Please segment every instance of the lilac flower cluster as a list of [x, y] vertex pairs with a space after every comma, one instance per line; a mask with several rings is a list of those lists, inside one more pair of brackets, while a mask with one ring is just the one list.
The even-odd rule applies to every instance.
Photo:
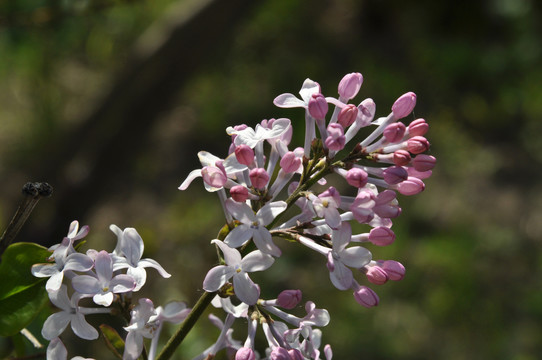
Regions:
[[[393, 260], [374, 260], [370, 251], [364, 245], [386, 246], [394, 243], [395, 235], [391, 228], [393, 219], [401, 214], [396, 194], [414, 195], [424, 190], [424, 179], [430, 176], [437, 159], [425, 153], [430, 145], [424, 136], [429, 126], [423, 119], [415, 119], [407, 125], [400, 121], [411, 114], [416, 104], [416, 95], [410, 91], [396, 100], [387, 116], [375, 119], [376, 108], [373, 99], [364, 99], [358, 106], [347, 103], [358, 94], [363, 81], [361, 73], [350, 73], [341, 80], [338, 87], [338, 98], [324, 96], [318, 83], [308, 79], [302, 85], [299, 98], [287, 92], [275, 98], [274, 105], [284, 108], [300, 107], [305, 109], [305, 137], [303, 147], [292, 147], [292, 123], [286, 118], [264, 120], [253, 128], [246, 125], [238, 125], [225, 129], [232, 139], [228, 155], [223, 159], [204, 151], [197, 153], [202, 167], [191, 172], [178, 189], [185, 190], [195, 178], [202, 177], [206, 191], [217, 193], [225, 214], [228, 231], [210, 242], [222, 252], [221, 262], [207, 273], [202, 286], [207, 292], [218, 293], [212, 304], [227, 313], [224, 323], [213, 316], [212, 321], [222, 329], [216, 343], [194, 359], [212, 358], [217, 351], [226, 348], [239, 360], [260, 358], [254, 347], [254, 336], [259, 323], [268, 342], [265, 359], [320, 359], [321, 327], [329, 323], [329, 313], [324, 309], [317, 309], [311, 300], [305, 304], [306, 315], [300, 318], [285, 311], [295, 308], [301, 299], [301, 290], [285, 290], [274, 300], [260, 299], [260, 286], [251, 280], [249, 273], [267, 270], [283, 253], [272, 238], [280, 238], [295, 242], [324, 256], [331, 282], [338, 290], [351, 290], [356, 301], [367, 308], [379, 304], [379, 297], [372, 289], [358, 282], [354, 273], [362, 273], [370, 283], [378, 285], [403, 279], [405, 272], [403, 265]], [[232, 323], [239, 317], [248, 323], [247, 338], [242, 344], [232, 338]], [[326, 184], [331, 175], [346, 181], [343, 191]], [[367, 232], [353, 234], [351, 222], [367, 225]], [[328, 344], [324, 349], [325, 359], [331, 359], [331, 350]], [[360, 129], [370, 129], [366, 137], [359, 140]], [[240, 302], [236, 307], [230, 302], [233, 293]], [[298, 211], [285, 211], [296, 206]]]
[[[138, 291], [146, 282], [146, 268], [151, 267], [157, 270], [160, 275], [167, 279], [171, 276], [153, 259], [142, 259], [144, 247], [142, 238], [133, 227], [122, 230], [115, 225], [109, 227], [117, 237], [117, 245], [112, 253], [90, 249], [84, 254], [76, 251], [73, 243], [86, 237], [89, 232], [89, 226], [83, 226], [80, 230], [78, 221], [72, 221], [68, 234], [61, 243], [53, 246], [49, 250], [53, 252], [46, 263], [32, 265], [32, 274], [37, 277], [49, 277], [46, 287], [50, 301], [60, 310], [48, 317], [42, 328], [42, 336], [50, 342], [47, 351], [47, 359], [62, 360], [67, 358], [67, 350], [59, 337], [70, 324], [75, 335], [86, 340], [96, 340], [99, 335], [98, 331], [84, 319], [86, 315], [97, 314], [125, 314], [129, 324], [125, 328], [127, 333], [123, 360], [135, 360], [142, 354], [144, 337], [152, 339], [149, 358], [153, 360], [160, 331], [164, 321], [175, 323], [181, 323], [190, 311], [184, 303], [173, 302], [164, 307], [154, 307], [150, 299], [139, 299], [139, 305], [130, 308], [132, 293]], [[91, 298], [97, 307], [85, 307], [78, 304], [83, 298]], [[84, 359], [79, 356], [72, 359]]]

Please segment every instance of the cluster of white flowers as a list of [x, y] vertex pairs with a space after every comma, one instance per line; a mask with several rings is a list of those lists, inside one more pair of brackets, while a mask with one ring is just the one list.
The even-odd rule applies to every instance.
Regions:
[[[307, 315], [301, 319], [278, 308], [294, 309], [301, 297], [301, 290], [284, 290], [275, 301], [260, 299], [260, 286], [251, 280], [249, 272], [267, 270], [283, 253], [272, 237], [294, 241], [325, 256], [331, 282], [339, 290], [352, 290], [356, 301], [367, 308], [377, 305], [380, 299], [373, 290], [359, 283], [352, 270], [364, 274], [370, 283], [380, 285], [390, 280], [401, 280], [406, 272], [403, 265], [393, 260], [373, 260], [371, 252], [362, 244], [371, 243], [377, 246], [388, 246], [395, 241], [391, 219], [401, 214], [396, 194], [413, 195], [424, 190], [423, 179], [429, 177], [436, 161], [434, 156], [421, 154], [430, 148], [425, 136], [429, 125], [422, 119], [415, 119], [407, 125], [399, 121], [411, 114], [416, 102], [416, 94], [409, 92], [399, 97], [386, 117], [374, 119], [376, 107], [372, 99], [366, 99], [356, 106], [347, 102], [356, 96], [363, 81], [361, 73], [350, 73], [343, 78], [338, 87], [339, 98], [324, 97], [318, 83], [307, 78], [300, 91], [300, 98], [288, 93], [278, 96], [273, 102], [281, 108], [300, 107], [305, 109], [305, 138], [303, 148], [290, 147], [293, 126], [288, 118], [264, 120], [253, 128], [243, 124], [225, 129], [232, 139], [228, 155], [223, 159], [204, 151], [197, 153], [203, 168], [192, 171], [178, 189], [185, 190], [195, 178], [202, 177], [206, 190], [218, 193], [228, 227], [227, 236], [210, 241], [224, 254], [220, 263], [208, 272], [203, 283], [205, 291], [218, 294], [213, 303], [227, 314], [224, 323], [213, 320], [222, 329], [217, 342], [195, 359], [212, 358], [218, 350], [227, 348], [233, 351], [236, 360], [246, 360], [260, 358], [254, 346], [254, 335], [259, 322], [268, 341], [265, 359], [320, 359], [321, 330], [313, 328], [327, 325], [330, 316], [325, 309], [316, 309], [313, 301], [306, 302]], [[243, 345], [231, 337], [231, 327], [235, 318], [244, 318], [248, 325], [248, 335]], [[347, 181], [342, 196], [336, 187], [326, 185], [328, 177], [334, 175]], [[351, 221], [367, 225], [367, 232], [352, 235]], [[355, 140], [360, 129], [373, 127], [365, 139]], [[286, 210], [297, 205], [298, 212], [286, 218]], [[229, 298], [234, 294], [241, 303], [234, 307]], [[331, 350], [328, 344], [324, 349], [326, 359], [331, 359]], [[334, 111], [328, 116], [329, 104], [334, 105]], [[350, 142], [355, 142], [349, 151], [344, 148]], [[283, 195], [285, 200], [276, 200]], [[318, 192], [312, 188], [323, 188]]]
[[[37, 264], [32, 267], [32, 274], [37, 277], [49, 277], [46, 286], [50, 301], [60, 310], [47, 318], [42, 329], [42, 336], [50, 342], [47, 352], [47, 359], [54, 360], [67, 359], [67, 351], [59, 337], [70, 324], [74, 334], [83, 339], [90, 340], [98, 339], [99, 332], [85, 320], [85, 315], [111, 313], [115, 308], [117, 313], [128, 312], [130, 326], [124, 327], [128, 332], [125, 344], [124, 360], [136, 360], [143, 350], [143, 337], [152, 338], [150, 353], [155, 354], [158, 336], [164, 320], [180, 324], [189, 312], [184, 303], [175, 302], [168, 304], [165, 308], [159, 307], [155, 309], [150, 299], [139, 299], [139, 305], [132, 309], [128, 308], [132, 294], [145, 285], [147, 267], [155, 268], [165, 279], [171, 276], [155, 260], [142, 258], [144, 247], [142, 238], [134, 228], [127, 228], [123, 230], [112, 224], [110, 228], [117, 236], [117, 245], [112, 253], [90, 249], [85, 254], [75, 251], [74, 242], [83, 239], [89, 232], [89, 226], [84, 226], [79, 230], [79, 221], [72, 221], [68, 234], [61, 243], [53, 246], [49, 250], [53, 252], [47, 263]], [[84, 298], [92, 298], [93, 302], [101, 307], [83, 307], [78, 304]]]

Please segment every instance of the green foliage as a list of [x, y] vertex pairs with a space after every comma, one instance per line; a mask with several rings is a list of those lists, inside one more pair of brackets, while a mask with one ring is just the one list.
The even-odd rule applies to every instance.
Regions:
[[125, 344], [123, 340], [115, 329], [105, 324], [101, 324], [99, 327], [101, 331], [107, 346], [109, 350], [113, 353], [116, 358], [122, 359], [122, 355], [124, 351]]
[[10, 336], [16, 334], [28, 324], [41, 310], [48, 300], [47, 293], [44, 285], [45, 279], [36, 278], [31, 273], [31, 265], [42, 262], [51, 254], [46, 248], [32, 243], [17, 243], [9, 246], [2, 257], [2, 262], [0, 265], [0, 279], [2, 279], [0, 287], [0, 336]]

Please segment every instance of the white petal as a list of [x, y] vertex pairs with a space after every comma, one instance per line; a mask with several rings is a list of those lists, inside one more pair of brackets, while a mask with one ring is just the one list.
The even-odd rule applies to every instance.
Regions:
[[126, 338], [125, 347], [123, 356], [123, 360], [137, 360], [141, 354], [143, 350], [143, 336], [136, 331], [129, 331]]
[[58, 337], [65, 329], [71, 320], [71, 316], [68, 312], [62, 311], [53, 314], [48, 317], [44, 323], [43, 327], [41, 332], [43, 337], [48, 340], [52, 340], [54, 338]]
[[343, 250], [348, 244], [350, 242], [352, 233], [351, 226], [348, 222], [343, 222], [338, 230], [332, 230], [332, 242], [333, 250], [339, 252]]
[[58, 264], [54, 263], [44, 263], [42, 264], [36, 264], [32, 266], [31, 270], [32, 274], [36, 277], [49, 277], [59, 272], [59, 268]]
[[229, 247], [234, 248], [240, 247], [242, 245], [251, 238], [252, 238], [254, 231], [252, 228], [244, 224], [242, 224], [231, 230], [224, 240], [224, 243], [228, 245]]
[[67, 349], [59, 338], [53, 338], [48, 345], [46, 353], [47, 359], [63, 360], [67, 359]]
[[224, 169], [228, 175], [236, 173], [244, 170], [247, 169], [247, 166], [239, 163], [234, 153], [232, 153], [224, 160], [222, 164], [224, 167]]
[[106, 292], [108, 293], [100, 294], [96, 294], [93, 296], [93, 300], [96, 304], [104, 306], [110, 306], [113, 300], [114, 296], [112, 292]]
[[338, 229], [341, 225], [341, 220], [339, 212], [334, 208], [326, 208], [324, 212], [325, 222], [326, 220], [327, 225], [333, 229]]
[[236, 273], [233, 277], [233, 281], [234, 289], [236, 296], [243, 302], [249, 305], [253, 305], [257, 302], [259, 297], [260, 291], [258, 287], [250, 278], [246, 272]]
[[258, 250], [256, 250], [246, 255], [241, 262], [241, 266], [244, 271], [249, 272], [263, 271], [270, 267], [274, 263], [274, 259], [272, 256], [265, 254]]
[[279, 118], [274, 121], [272, 125], [272, 128], [265, 131], [265, 135], [264, 138], [267, 139], [272, 139], [280, 136], [285, 133], [288, 129], [291, 123], [289, 119], [285, 118]]
[[203, 167], [206, 166], [215, 166], [215, 162], [223, 160], [218, 157], [206, 151], [199, 151], [197, 155], [199, 160]]
[[113, 274], [112, 273], [112, 260], [110, 255], [104, 250], [102, 250], [96, 255], [95, 264], [95, 268], [96, 274], [99, 280], [102, 284], [108, 283], [111, 279]]
[[144, 249], [144, 245], [143, 240], [135, 228], [126, 228], [123, 233], [123, 241], [120, 249], [126, 257], [132, 266], [136, 266], [138, 261], [141, 259]]
[[126, 292], [131, 291], [135, 288], [136, 284], [136, 283], [135, 279], [131, 276], [129, 275], [121, 274], [116, 276], [115, 276], [111, 281], [109, 285], [110, 289], [113, 293], [122, 293]]
[[72, 307], [70, 300], [67, 294], [67, 289], [66, 285], [62, 285], [57, 291], [52, 291], [48, 293], [49, 298], [52, 303], [57, 307], [63, 310], [67, 311], [71, 311]]
[[276, 97], [273, 102], [276, 106], [283, 108], [287, 108], [304, 107], [304, 108], [307, 106], [304, 101], [299, 99], [294, 95], [290, 93], [285, 93]]
[[334, 271], [330, 271], [330, 278], [333, 284], [337, 289], [342, 290], [346, 290], [350, 288], [352, 284], [353, 279], [353, 275], [350, 269], [349, 269], [343, 264], [339, 260], [334, 263], [335, 266]]
[[64, 266], [64, 270], [70, 270], [82, 272], [90, 270], [94, 266], [94, 261], [88, 256], [84, 254], [78, 253], [73, 253], [67, 257], [66, 262]]
[[227, 199], [225, 203], [226, 208], [232, 215], [235, 218], [244, 224], [251, 224], [257, 220], [256, 216], [250, 206], [245, 203], [236, 202], [231, 199]]
[[88, 340], [92, 340], [97, 339], [99, 335], [96, 329], [89, 324], [84, 318], [83, 314], [77, 314], [71, 318], [71, 327], [75, 334], [81, 338]]
[[232, 277], [235, 272], [235, 270], [230, 266], [219, 265], [209, 270], [203, 282], [203, 289], [208, 292], [212, 292], [217, 291], [221, 287]]
[[139, 291], [146, 281], [146, 270], [142, 267], [129, 267], [127, 271], [127, 275], [132, 276], [136, 283], [136, 287], [133, 290], [134, 292]]
[[302, 98], [307, 105], [308, 103], [311, 98], [313, 94], [318, 93], [320, 92], [320, 88], [319, 84], [310, 79], [307, 78], [304, 82], [300, 91], [299, 92]]
[[224, 259], [227, 265], [231, 266], [235, 266], [238, 265], [241, 261], [241, 255], [238, 250], [234, 249], [223, 242], [219, 240], [215, 239], [211, 241], [211, 243], [217, 245], [221, 250], [224, 256]]
[[286, 202], [282, 201], [276, 201], [278, 202], [273, 202], [265, 204], [257, 213], [257, 218], [262, 225], [267, 225], [272, 222], [272, 221], [276, 216], [284, 211], [287, 207]]
[[49, 291], [55, 291], [59, 289], [62, 284], [63, 279], [64, 275], [62, 271], [59, 271], [51, 276], [47, 282], [46, 285], [46, 290]]
[[167, 278], [171, 277], [171, 274], [170, 274], [156, 261], [152, 259], [147, 258], [139, 261], [137, 265], [139, 267], [145, 267], [143, 268], [150, 267], [156, 269], [162, 277]]
[[346, 265], [356, 269], [359, 269], [364, 266], [368, 264], [372, 259], [372, 255], [370, 251], [365, 248], [361, 246], [356, 246], [345, 249], [339, 253], [340, 261]]
[[253, 232], [253, 240], [257, 248], [264, 253], [272, 255], [276, 257], [281, 257], [281, 250], [273, 243], [271, 233], [264, 227], [260, 226], [258, 229]]
[[95, 294], [101, 291], [101, 288], [98, 279], [92, 276], [88, 275], [80, 275], [72, 278], [72, 285], [74, 289], [78, 292], [82, 294]]
[[181, 184], [178, 188], [180, 190], [186, 190], [193, 180], [197, 178], [197, 177], [201, 177], [201, 169], [196, 169], [192, 171], [191, 171], [187, 177]]

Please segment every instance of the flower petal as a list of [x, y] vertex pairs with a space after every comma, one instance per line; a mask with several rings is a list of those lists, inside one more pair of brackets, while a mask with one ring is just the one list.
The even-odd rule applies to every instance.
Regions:
[[121, 246], [121, 252], [125, 255], [129, 262], [133, 266], [137, 266], [138, 261], [141, 259], [144, 249], [144, 245], [143, 240], [135, 228], [126, 228], [123, 232], [123, 240]]
[[252, 209], [246, 203], [242, 203], [236, 202], [231, 199], [227, 199], [225, 203], [226, 208], [232, 215], [235, 218], [244, 224], [251, 224], [257, 220], [257, 219]]
[[243, 302], [249, 305], [253, 305], [257, 302], [259, 297], [260, 291], [259, 287], [251, 280], [247, 273], [242, 271], [243, 272], [237, 273], [233, 276], [233, 280], [234, 290], [237, 297]]
[[71, 316], [68, 312], [62, 311], [53, 314], [48, 317], [44, 323], [41, 333], [43, 337], [47, 340], [51, 340], [59, 336], [65, 329], [71, 320]]
[[101, 288], [98, 279], [92, 276], [88, 275], [77, 275], [72, 280], [72, 285], [74, 289], [78, 292], [82, 294], [95, 294], [101, 291]]
[[215, 239], [211, 241], [211, 243], [217, 245], [221, 250], [224, 256], [224, 259], [227, 265], [231, 266], [235, 266], [238, 265], [241, 261], [241, 255], [238, 250], [235, 249], [229, 246], [220, 240]]
[[142, 267], [145, 268], [150, 267], [156, 269], [161, 276], [165, 278], [167, 278], [171, 277], [171, 274], [170, 274], [156, 261], [152, 259], [148, 258], [139, 261], [137, 265], [138, 267]]
[[201, 177], [201, 169], [196, 169], [192, 171], [191, 171], [187, 177], [181, 184], [178, 188], [180, 190], [186, 190], [193, 180], [198, 177]]
[[264, 227], [259, 225], [258, 229], [253, 232], [253, 239], [256, 247], [264, 253], [272, 255], [276, 257], [281, 257], [281, 250], [273, 243], [271, 233]]
[[88, 256], [84, 254], [80, 253], [73, 253], [67, 257], [66, 262], [64, 266], [64, 270], [70, 270], [82, 272], [90, 270], [94, 265], [94, 261]]
[[361, 246], [356, 246], [345, 249], [339, 253], [340, 261], [347, 266], [358, 269], [366, 265], [371, 261], [372, 255], [370, 251], [365, 248]]
[[64, 275], [63, 271], [58, 271], [58, 272], [52, 275], [49, 279], [46, 284], [46, 290], [49, 291], [55, 291], [59, 289], [62, 284], [63, 279]]
[[88, 340], [92, 340], [97, 339], [99, 335], [96, 329], [89, 324], [84, 318], [83, 314], [79, 313], [72, 317], [71, 322], [71, 327], [74, 333], [81, 338]]
[[135, 288], [136, 284], [136, 283], [135, 279], [131, 276], [129, 275], [121, 274], [116, 276], [110, 281], [109, 286], [110, 290], [114, 293], [122, 293], [126, 292], [131, 291]]
[[245, 224], [241, 224], [235, 228], [228, 234], [224, 240], [225, 244], [232, 248], [236, 248], [241, 246], [253, 236], [254, 230]]
[[102, 293], [96, 294], [93, 296], [93, 300], [96, 304], [104, 306], [110, 306], [113, 300], [114, 296], [112, 292], [108, 292], [106, 293]]
[[203, 282], [203, 289], [208, 292], [213, 292], [219, 289], [232, 277], [235, 272], [235, 270], [230, 266], [219, 265], [209, 270]]
[[306, 109], [307, 105], [304, 101], [299, 99], [294, 95], [290, 93], [285, 93], [276, 97], [273, 102], [276, 106], [283, 108], [289, 108], [302, 107]]
[[248, 254], [242, 259], [241, 264], [243, 271], [250, 272], [263, 271], [270, 267], [274, 263], [274, 259], [272, 256], [263, 253], [259, 250], [255, 250]]
[[330, 278], [333, 284], [337, 289], [342, 290], [346, 290], [350, 288], [352, 284], [353, 279], [353, 275], [350, 269], [349, 269], [343, 264], [339, 261], [334, 262], [334, 270], [330, 272]]
[[276, 216], [284, 211], [287, 207], [286, 202], [282, 201], [278, 201], [276, 202], [272, 202], [265, 205], [258, 211], [256, 216], [259, 222], [264, 226], [269, 224]]
[[47, 359], [67, 359], [67, 350], [61, 340], [57, 337], [58, 338], [53, 338], [50, 342], [47, 348], [46, 355]]

